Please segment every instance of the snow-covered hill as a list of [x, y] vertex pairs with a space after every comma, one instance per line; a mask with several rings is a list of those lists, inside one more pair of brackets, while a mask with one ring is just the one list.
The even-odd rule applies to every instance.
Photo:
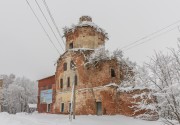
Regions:
[[159, 121], [146, 121], [142, 120], [134, 119], [130, 117], [120, 116], [122, 115], [110, 116], [90, 116], [92, 115], [86, 116], [77, 116], [76, 119], [71, 122], [69, 121], [68, 116], [69, 115], [63, 115], [45, 114], [41, 114], [35, 113], [30, 115], [28, 114], [23, 113], [19, 113], [15, 115], [11, 115], [6, 113], [0, 113], [0, 125], [161, 125], [163, 124]]

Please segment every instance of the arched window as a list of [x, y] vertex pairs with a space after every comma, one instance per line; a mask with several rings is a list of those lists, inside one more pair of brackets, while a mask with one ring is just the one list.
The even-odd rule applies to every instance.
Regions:
[[111, 77], [116, 77], [115, 71], [112, 67], [111, 70]]
[[60, 79], [60, 87], [62, 90], [63, 86], [63, 79]]
[[69, 49], [72, 49], [73, 47], [73, 43], [72, 41], [69, 45]]
[[64, 71], [68, 70], [67, 69], [67, 63], [64, 63]]
[[68, 77], [67, 82], [67, 87], [70, 87], [70, 77]]

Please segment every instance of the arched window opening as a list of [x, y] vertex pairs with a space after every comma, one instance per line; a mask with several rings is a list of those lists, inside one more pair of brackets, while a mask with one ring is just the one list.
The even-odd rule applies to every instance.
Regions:
[[67, 82], [67, 87], [70, 87], [70, 77], [68, 77]]
[[67, 69], [67, 63], [64, 63], [64, 71], [68, 70]]
[[73, 49], [73, 42], [69, 44], [69, 49]]
[[116, 77], [115, 70], [113, 69], [111, 69], [111, 77]]
[[62, 90], [63, 86], [63, 79], [60, 79], [60, 87]]

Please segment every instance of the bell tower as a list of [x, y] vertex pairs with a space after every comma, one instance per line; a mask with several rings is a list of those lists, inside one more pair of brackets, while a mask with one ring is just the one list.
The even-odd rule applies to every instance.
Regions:
[[83, 16], [79, 18], [79, 23], [75, 25], [71, 25], [73, 26], [69, 28], [67, 27], [64, 28], [64, 35], [66, 39], [66, 50], [77, 48], [94, 49], [98, 48], [99, 46], [103, 46], [105, 44], [105, 40], [108, 39], [107, 33], [101, 28], [94, 23], [92, 22], [92, 18], [89, 16]]

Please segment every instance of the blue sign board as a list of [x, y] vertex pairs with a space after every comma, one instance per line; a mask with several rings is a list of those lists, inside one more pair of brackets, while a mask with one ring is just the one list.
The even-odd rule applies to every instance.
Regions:
[[40, 93], [40, 103], [47, 104], [53, 103], [52, 102], [52, 89], [47, 89], [49, 90], [42, 90]]

